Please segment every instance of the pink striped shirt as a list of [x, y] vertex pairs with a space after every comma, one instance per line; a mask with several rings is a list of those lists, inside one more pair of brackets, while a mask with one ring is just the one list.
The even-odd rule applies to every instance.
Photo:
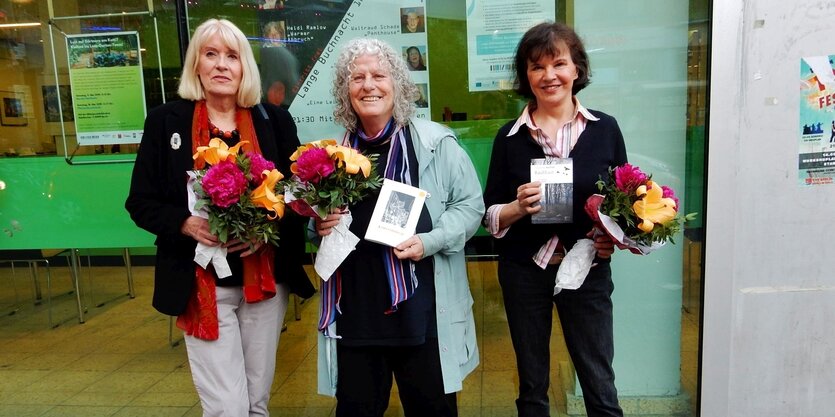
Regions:
[[[555, 137], [551, 138], [547, 133], [536, 125], [529, 111], [530, 105], [526, 106], [508, 133], [508, 137], [516, 134], [525, 125], [536, 142], [543, 150], [546, 158], [564, 158], [568, 156], [585, 128], [588, 121], [595, 121], [599, 120], [580, 104], [579, 100], [574, 96], [575, 110], [574, 117], [557, 130]], [[495, 238], [501, 238], [505, 236], [510, 227], [500, 228], [499, 221], [499, 214], [506, 204], [495, 204], [488, 208], [485, 216], [487, 221], [486, 228]], [[554, 234], [537, 252], [532, 258], [537, 265], [543, 269], [547, 267], [549, 261], [559, 246], [559, 237]]]

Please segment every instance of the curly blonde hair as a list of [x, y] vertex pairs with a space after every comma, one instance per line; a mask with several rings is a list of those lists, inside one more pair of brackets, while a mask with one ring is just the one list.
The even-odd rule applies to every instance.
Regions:
[[394, 88], [393, 102], [394, 102], [393, 116], [397, 125], [406, 126], [415, 112], [415, 102], [420, 96], [418, 89], [412, 80], [406, 64], [401, 55], [394, 50], [390, 45], [378, 39], [368, 38], [350, 40], [343, 48], [336, 62], [332, 93], [335, 99], [335, 109], [333, 114], [337, 123], [342, 124], [349, 132], [356, 132], [359, 124], [358, 118], [351, 104], [349, 87], [351, 75], [355, 68], [354, 62], [359, 56], [370, 55], [378, 58], [382, 68], [388, 70], [392, 79]]

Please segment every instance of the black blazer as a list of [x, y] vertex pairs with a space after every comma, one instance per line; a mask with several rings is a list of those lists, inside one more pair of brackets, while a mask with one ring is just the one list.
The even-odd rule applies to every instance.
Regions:
[[[152, 304], [160, 312], [170, 315], [178, 315], [184, 312], [195, 283], [195, 265], [193, 258], [197, 242], [180, 232], [181, 225], [190, 215], [187, 204], [187, 171], [193, 169], [191, 128], [195, 101], [179, 100], [154, 108], [146, 118], [142, 140], [138, 151], [129, 193], [125, 206], [136, 225], [157, 236], [155, 243], [157, 247], [154, 292]], [[286, 282], [292, 292], [306, 298], [312, 296], [315, 291], [303, 269], [305, 254], [305, 220], [288, 209], [280, 224], [280, 247], [276, 249], [274, 273], [278, 283]], [[283, 174], [290, 175], [289, 157], [299, 145], [296, 127], [288, 111], [266, 104], [250, 108], [257, 138], [264, 157], [273, 162]], [[180, 135], [179, 147], [172, 138], [176, 134]]]

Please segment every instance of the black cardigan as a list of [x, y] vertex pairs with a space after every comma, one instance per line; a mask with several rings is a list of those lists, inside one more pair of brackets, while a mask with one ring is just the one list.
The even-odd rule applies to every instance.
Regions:
[[[195, 276], [194, 251], [198, 242], [180, 232], [181, 225], [190, 215], [187, 205], [186, 171], [193, 169], [191, 132], [195, 101], [178, 100], [157, 107], [148, 114], [132, 177], [130, 190], [125, 206], [137, 225], [157, 236], [155, 243], [157, 247], [153, 306], [163, 314], [176, 315], [183, 313], [194, 286]], [[287, 210], [280, 224], [280, 246], [276, 250], [274, 269], [276, 281], [287, 283], [291, 291], [305, 298], [312, 296], [314, 290], [303, 268], [305, 249], [304, 233], [306, 220]], [[254, 128], [264, 157], [273, 162], [282, 173], [289, 176], [289, 157], [299, 144], [296, 127], [289, 113], [277, 107], [265, 104], [251, 109]], [[176, 132], [181, 138], [178, 150], [174, 148], [171, 138]]]
[[[598, 191], [595, 183], [601, 178], [606, 179], [609, 168], [621, 165], [628, 162], [623, 137], [615, 119], [605, 113], [589, 110], [600, 121], [589, 121], [570, 154], [574, 169], [573, 224], [531, 224], [531, 216], [526, 216], [513, 224], [504, 237], [496, 241], [499, 255], [517, 260], [530, 260], [536, 252], [556, 233], [567, 250], [592, 229], [592, 221], [584, 210], [586, 199]], [[518, 186], [530, 182], [530, 160], [534, 158], [544, 158], [544, 151], [532, 137], [527, 127], [523, 126], [512, 136], [506, 136], [517, 120], [512, 120], [502, 127], [495, 136], [484, 196], [485, 207], [515, 201]]]

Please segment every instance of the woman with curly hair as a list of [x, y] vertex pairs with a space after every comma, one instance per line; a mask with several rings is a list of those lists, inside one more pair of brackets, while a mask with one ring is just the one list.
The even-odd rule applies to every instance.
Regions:
[[[319, 359], [319, 392], [337, 397], [336, 416], [383, 416], [388, 405], [392, 381], [396, 379], [401, 402], [406, 416], [457, 416], [456, 392], [461, 390], [464, 377], [478, 364], [471, 296], [464, 257], [464, 243], [475, 233], [484, 210], [480, 187], [474, 167], [450, 130], [438, 124], [414, 118], [418, 90], [410, 78], [405, 61], [392, 47], [377, 39], [356, 39], [347, 44], [337, 60], [333, 91], [336, 100], [335, 119], [346, 128], [342, 143], [371, 154], [379, 154], [377, 168], [380, 176], [424, 189], [430, 193], [422, 210], [415, 235], [394, 248], [362, 240], [330, 279], [322, 284]], [[377, 199], [376, 195], [349, 207], [353, 220], [349, 229], [358, 236], [364, 236]], [[329, 235], [343, 213], [332, 213], [327, 218], [315, 220], [318, 236]]]

